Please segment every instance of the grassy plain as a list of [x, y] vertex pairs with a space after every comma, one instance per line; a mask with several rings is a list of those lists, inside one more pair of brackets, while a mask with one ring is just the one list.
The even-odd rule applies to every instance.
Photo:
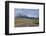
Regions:
[[36, 24], [39, 24], [39, 19], [32, 19], [20, 18], [15, 18], [15, 23], [16, 27], [18, 25], [24, 25], [29, 24], [27, 25], [34, 24], [32, 25]]

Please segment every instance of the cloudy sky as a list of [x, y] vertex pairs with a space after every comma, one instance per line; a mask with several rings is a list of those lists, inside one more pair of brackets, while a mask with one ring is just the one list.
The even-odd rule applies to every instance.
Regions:
[[39, 17], [39, 9], [23, 9], [15, 8], [15, 17], [20, 16], [20, 15], [22, 16], [33, 17], [37, 17], [35, 18]]

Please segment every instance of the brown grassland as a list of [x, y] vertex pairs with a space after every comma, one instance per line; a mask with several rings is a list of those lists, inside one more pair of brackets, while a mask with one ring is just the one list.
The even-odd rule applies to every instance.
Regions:
[[34, 25], [35, 24], [39, 24], [39, 20], [37, 19], [38, 20], [34, 19], [30, 19], [22, 18], [17, 18], [15, 19], [15, 23], [16, 27], [18, 25], [23, 25], [30, 24], [28, 25], [33, 24]]

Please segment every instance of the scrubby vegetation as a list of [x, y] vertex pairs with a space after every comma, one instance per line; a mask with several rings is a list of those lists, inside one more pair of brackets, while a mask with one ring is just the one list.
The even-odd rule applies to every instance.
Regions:
[[39, 24], [39, 19], [33, 19], [32, 22], [34, 24]]

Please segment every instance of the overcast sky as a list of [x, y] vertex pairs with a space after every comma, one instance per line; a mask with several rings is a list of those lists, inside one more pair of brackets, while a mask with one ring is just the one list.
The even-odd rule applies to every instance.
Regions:
[[33, 17], [39, 17], [39, 9], [23, 9], [15, 8], [15, 15], [16, 17], [21, 15], [22, 16]]

